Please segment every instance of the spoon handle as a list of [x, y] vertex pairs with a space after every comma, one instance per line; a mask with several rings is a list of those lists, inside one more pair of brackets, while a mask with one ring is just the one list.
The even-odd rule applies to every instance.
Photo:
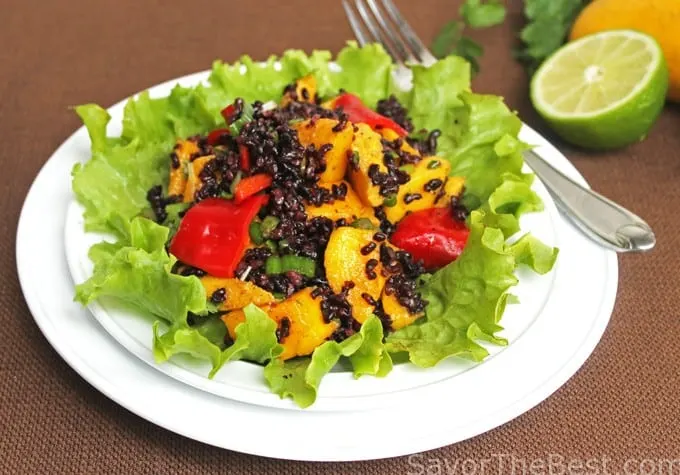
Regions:
[[650, 226], [643, 220], [635, 214], [598, 193], [584, 187], [574, 181], [555, 168], [532, 150], [524, 151], [524, 157], [526, 162], [545, 185], [555, 201], [556, 205], [581, 231], [597, 243], [619, 252], [639, 252], [651, 250], [657, 241]]

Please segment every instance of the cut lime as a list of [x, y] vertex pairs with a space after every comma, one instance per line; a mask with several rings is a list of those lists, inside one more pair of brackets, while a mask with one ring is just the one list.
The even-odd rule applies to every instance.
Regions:
[[565, 45], [546, 61], [535, 74], [531, 84], [531, 99], [535, 108], [559, 135], [569, 142], [586, 148], [603, 149], [620, 147], [644, 139], [663, 107], [668, 86], [668, 71], [662, 51], [656, 41], [648, 35], [630, 30], [613, 30], [595, 34]]

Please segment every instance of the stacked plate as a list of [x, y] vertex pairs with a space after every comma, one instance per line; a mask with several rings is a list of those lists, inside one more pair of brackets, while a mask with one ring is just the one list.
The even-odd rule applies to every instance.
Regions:
[[[521, 304], [509, 306], [502, 321], [509, 347], [488, 346], [491, 356], [481, 365], [451, 358], [430, 369], [420, 369], [408, 363], [398, 364], [387, 378], [363, 377], [357, 380], [341, 368], [325, 377], [316, 403], [305, 411], [269, 392], [259, 366], [245, 362], [228, 363], [213, 380], [208, 380], [209, 365], [189, 358], [178, 358], [158, 366], [153, 359], [151, 322], [103, 300], [85, 309], [73, 302], [74, 284], [84, 281], [93, 270], [86, 251], [103, 236], [83, 232], [82, 210], [70, 190], [72, 164], [89, 159], [89, 139], [83, 127], [59, 147], [37, 176], [24, 203], [17, 234], [17, 264], [23, 292], [37, 324], [61, 357], [95, 388], [139, 416], [177, 433], [216, 446], [247, 453], [287, 459], [348, 461], [406, 455], [458, 442], [498, 426], [532, 408], [561, 386], [583, 364], [601, 337], [613, 308], [617, 285], [617, 263], [615, 253], [598, 247], [578, 232], [559, 215], [546, 189], [537, 180], [534, 187], [545, 203], [545, 211], [523, 217], [521, 227], [561, 250], [555, 269], [545, 277], [520, 270], [520, 284], [511, 291], [519, 297]], [[586, 183], [565, 157], [537, 133], [525, 125], [520, 138], [537, 147], [537, 152], [571, 177]], [[151, 88], [151, 96], [166, 96], [177, 82], [188, 87], [206, 79], [207, 73], [198, 73]], [[124, 101], [109, 109], [113, 124], [121, 124]], [[112, 136], [121, 131], [110, 129]]]

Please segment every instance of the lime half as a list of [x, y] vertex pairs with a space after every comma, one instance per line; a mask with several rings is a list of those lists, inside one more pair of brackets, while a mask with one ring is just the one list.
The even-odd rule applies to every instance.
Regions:
[[663, 108], [668, 84], [668, 71], [662, 50], [656, 41], [648, 35], [633, 30], [612, 30], [588, 36], [566, 45], [544, 62], [534, 76], [531, 85], [531, 99], [535, 108], [559, 135], [569, 142], [586, 148], [605, 149], [620, 147], [644, 139]]

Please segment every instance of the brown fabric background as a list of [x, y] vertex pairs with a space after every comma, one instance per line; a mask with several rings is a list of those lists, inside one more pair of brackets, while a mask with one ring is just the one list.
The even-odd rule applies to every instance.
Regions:
[[[76, 472], [167, 473], [214, 472], [237, 473], [419, 473], [405, 458], [348, 464], [317, 464], [279, 461], [239, 454], [204, 445], [161, 429], [116, 405], [86, 383], [57, 356], [40, 333], [25, 304], [16, 278], [14, 244], [17, 220], [25, 194], [36, 173], [58, 145], [80, 125], [67, 106], [90, 101], [108, 105], [159, 82], [208, 68], [215, 57], [231, 61], [244, 52], [259, 58], [291, 48], [339, 50], [351, 35], [338, 0], [175, 1], [22, 1], [0, 0], [0, 196], [4, 213], [0, 227], [0, 472], [8, 473], [71, 473]], [[556, 141], [596, 189], [640, 213], [657, 230], [658, 248], [650, 254], [620, 257], [620, 290], [612, 320], [599, 346], [583, 368], [551, 398], [517, 419], [480, 437], [424, 454], [439, 461], [480, 460], [499, 453], [511, 454], [519, 460], [546, 459], [551, 452], [569, 459], [610, 458], [607, 470], [621, 470], [626, 459], [680, 459], [680, 365], [680, 291], [678, 284], [680, 261], [680, 190], [680, 107], [669, 104], [647, 140], [624, 150], [594, 154], [570, 148], [551, 135], [532, 110], [527, 98], [527, 78], [510, 56], [517, 28], [522, 24], [518, 1], [512, 1], [512, 12], [506, 24], [474, 35], [486, 45], [481, 74], [475, 80], [476, 91], [502, 94], [524, 119]], [[429, 42], [439, 27], [456, 13], [460, 1], [412, 1], [396, 1], [423, 38]], [[646, 461], [643, 470], [662, 467]], [[496, 467], [488, 464], [485, 473], [496, 473]], [[680, 474], [680, 460], [672, 467]]]

